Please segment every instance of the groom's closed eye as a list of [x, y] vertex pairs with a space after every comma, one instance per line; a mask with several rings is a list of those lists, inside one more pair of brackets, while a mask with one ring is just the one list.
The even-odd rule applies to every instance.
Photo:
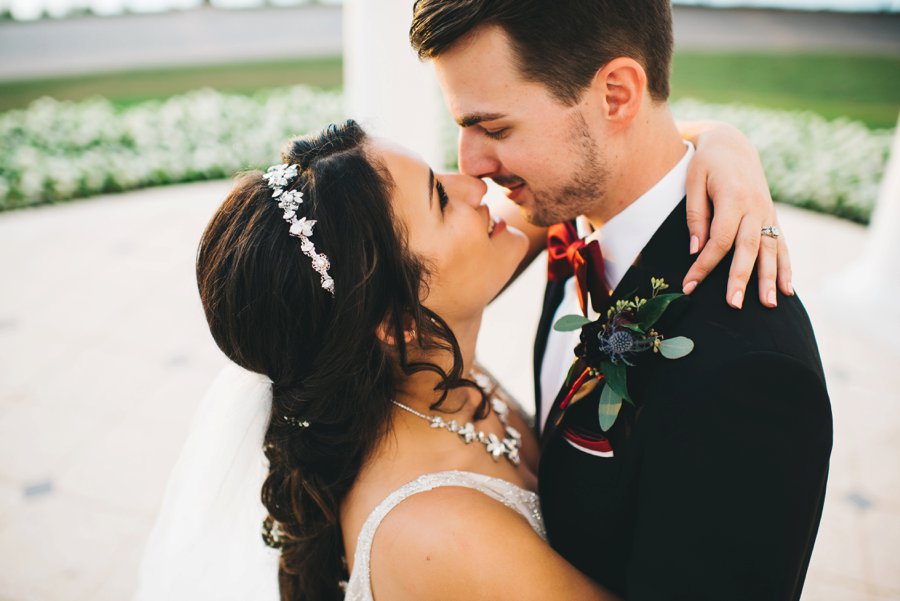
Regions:
[[477, 125], [483, 134], [487, 137], [494, 140], [499, 140], [505, 138], [508, 133], [508, 128], [504, 127], [491, 127], [485, 124], [505, 118], [506, 116], [500, 113], [473, 113], [464, 116], [456, 122], [462, 128], [469, 128]]

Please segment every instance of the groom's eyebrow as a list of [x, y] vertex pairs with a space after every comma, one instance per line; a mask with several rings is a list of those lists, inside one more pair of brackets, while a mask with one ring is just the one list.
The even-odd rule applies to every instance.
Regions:
[[465, 128], [473, 126], [485, 121], [491, 121], [503, 118], [506, 115], [499, 113], [471, 113], [465, 115], [458, 120], [457, 123], [460, 127]]

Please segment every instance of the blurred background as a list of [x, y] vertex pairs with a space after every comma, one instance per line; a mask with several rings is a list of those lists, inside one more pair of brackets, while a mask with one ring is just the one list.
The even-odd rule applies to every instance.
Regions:
[[[412, 147], [437, 166], [455, 167], [455, 135], [429, 68], [416, 61], [406, 42], [411, 0], [0, 0], [0, 601], [129, 599], [135, 586], [138, 562], [172, 467], [204, 390], [225, 362], [207, 332], [193, 278], [193, 257], [203, 227], [230, 187], [232, 173], [275, 163], [283, 140], [348, 115]], [[835, 442], [826, 508], [803, 597], [804, 601], [900, 601], [900, 351], [898, 344], [900, 279], [900, 146], [896, 131], [900, 106], [900, 0], [675, 1], [676, 50], [673, 73], [673, 108], [681, 119], [718, 118], [742, 128], [760, 151], [793, 258], [795, 283], [816, 327], [833, 403]], [[530, 350], [543, 292], [544, 262], [540, 259], [488, 309], [478, 355], [527, 407], [533, 407]]]

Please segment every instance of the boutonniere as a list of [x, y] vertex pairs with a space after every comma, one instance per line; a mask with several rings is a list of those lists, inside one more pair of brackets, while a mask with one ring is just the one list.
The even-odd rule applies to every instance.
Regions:
[[624, 401], [634, 405], [628, 393], [626, 378], [627, 368], [637, 356], [649, 352], [659, 354], [668, 359], [677, 359], [687, 355], [695, 348], [692, 340], [682, 336], [667, 339], [653, 327], [672, 302], [685, 295], [679, 293], [659, 294], [669, 287], [662, 278], [651, 278], [652, 296], [648, 299], [636, 297], [632, 300], [620, 300], [608, 310], [607, 314], [594, 321], [580, 315], [565, 315], [554, 324], [554, 329], [561, 332], [581, 330], [580, 342], [575, 349], [576, 359], [566, 380], [569, 391], [559, 407], [562, 409], [588, 395], [602, 380], [606, 383], [600, 395], [598, 414], [600, 427], [605, 432], [612, 427]]

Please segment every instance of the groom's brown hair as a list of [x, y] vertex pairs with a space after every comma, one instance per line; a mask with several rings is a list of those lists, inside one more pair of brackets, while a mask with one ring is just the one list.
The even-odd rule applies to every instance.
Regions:
[[558, 99], [569, 104], [575, 103], [598, 69], [616, 57], [627, 56], [640, 62], [646, 71], [650, 94], [655, 100], [664, 101], [669, 97], [669, 79], [673, 42], [671, 6], [669, 0], [416, 0], [409, 39], [420, 58], [434, 58], [447, 50], [458, 41], [482, 26], [497, 25], [505, 31], [517, 55], [519, 69], [527, 79], [543, 83]]

